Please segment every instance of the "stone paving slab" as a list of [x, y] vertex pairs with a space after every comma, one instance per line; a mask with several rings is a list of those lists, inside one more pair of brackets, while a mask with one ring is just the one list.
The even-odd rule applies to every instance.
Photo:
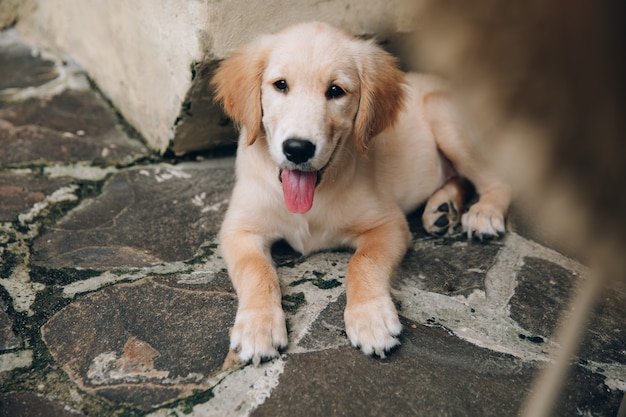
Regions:
[[[148, 416], [152, 417], [369, 415], [488, 416], [515, 416], [534, 376], [549, 360], [556, 320], [575, 287], [589, 275], [585, 266], [531, 239], [512, 232], [500, 241], [474, 242], [459, 236], [442, 239], [428, 238], [421, 229], [419, 212], [409, 217], [414, 242], [398, 271], [393, 293], [403, 324], [402, 345], [383, 361], [367, 357], [349, 345], [343, 328], [344, 278], [351, 251], [329, 251], [302, 257], [284, 244], [275, 245], [272, 252], [280, 276], [290, 344], [281, 357], [257, 367], [240, 365], [228, 350], [228, 330], [235, 318], [236, 300], [216, 239], [234, 181], [233, 158], [179, 161], [159, 159], [127, 132], [99, 95], [77, 80], [81, 71], [67, 69], [60, 60], [35, 53], [26, 58], [27, 45], [6, 47], [18, 43], [13, 32], [0, 34], [0, 57], [7, 57], [9, 72], [19, 72], [24, 65], [42, 66], [0, 90], [0, 144], [14, 147], [0, 156], [0, 416]], [[614, 416], [626, 389], [626, 288], [616, 282], [597, 306], [553, 415]]]
[[[188, 396], [195, 390], [206, 390], [212, 387], [212, 378], [219, 374], [228, 352], [228, 329], [233, 323], [236, 310], [236, 299], [233, 291], [223, 292], [218, 282], [217, 291], [210, 283], [199, 288], [187, 289], [169, 285], [170, 280], [147, 278], [132, 284], [120, 284], [89, 295], [71, 304], [52, 317], [42, 328], [42, 336], [53, 357], [82, 389], [99, 395], [115, 403], [122, 403], [148, 410], [153, 407], [183, 396]], [[174, 283], [184, 282], [185, 277], [173, 276]]]
[[114, 111], [99, 94], [92, 91], [86, 76], [68, 57], [62, 58], [48, 55], [37, 49], [21, 43], [15, 31], [9, 30], [0, 33], [0, 149], [0, 167], [5, 166], [82, 162], [93, 164], [127, 164], [147, 154], [147, 149], [142, 143], [128, 136], [129, 128], [121, 123]]
[[0, 107], [0, 163], [4, 165], [27, 165], [47, 163], [66, 163], [88, 161], [95, 164], [112, 163], [127, 164], [147, 152], [141, 143], [129, 139], [104, 101], [91, 91], [73, 90], [66, 90], [57, 95], [31, 98], [25, 101]]
[[524, 265], [518, 276], [516, 291], [510, 302], [511, 318], [533, 333], [552, 337], [559, 318], [558, 313], [565, 308], [575, 282], [575, 276], [572, 272], [553, 263], [539, 258], [528, 257], [524, 259]]
[[35, 48], [21, 43], [15, 31], [11, 30], [5, 30], [0, 37], [0, 62], [4, 64], [0, 66], [0, 91], [10, 89], [21, 89], [29, 87], [37, 87], [53, 80], [59, 76], [55, 62], [42, 56], [40, 51]]
[[[560, 314], [567, 306], [568, 299], [572, 295], [578, 274], [551, 262], [533, 257], [526, 257], [522, 268], [517, 276], [517, 284], [514, 295], [510, 301], [510, 317], [533, 334], [542, 335], [547, 339], [553, 335]], [[626, 320], [614, 320], [619, 317], [626, 317], [626, 289], [623, 282], [613, 282], [605, 292], [589, 319], [589, 325], [580, 349], [582, 357], [596, 361], [614, 361], [621, 364], [626, 364]]]
[[[467, 245], [465, 239], [462, 237], [456, 241], [446, 240], [437, 241], [432, 247], [425, 247], [418, 250], [409, 250], [397, 274], [403, 276], [414, 275], [416, 270], [420, 272], [417, 277], [422, 283], [420, 289], [450, 296], [467, 296], [478, 290], [485, 290], [484, 283], [486, 273], [495, 262], [501, 246], [496, 242], [486, 245]], [[419, 218], [413, 221], [419, 222]]]
[[211, 164], [188, 164], [179, 166], [159, 165], [126, 170], [116, 174], [105, 183], [101, 194], [94, 199], [85, 201], [34, 242], [34, 264], [51, 268], [76, 267], [103, 270], [110, 268], [141, 267], [165, 262], [184, 261], [192, 258], [202, 244], [216, 235], [233, 185], [233, 166], [217, 168]]
[[7, 312], [7, 307], [5, 303], [0, 299], [0, 351], [7, 351], [15, 349], [21, 347], [21, 341], [17, 337], [14, 332], [12, 328], [12, 321], [10, 317]]
[[[515, 415], [536, 371], [535, 365], [504, 354], [480, 348], [459, 339], [442, 328], [430, 327], [403, 320], [404, 332], [401, 338], [402, 346], [386, 360], [378, 360], [366, 357], [348, 346], [309, 353], [295, 354], [288, 358], [278, 386], [269, 398], [253, 412], [251, 416], [384, 416], [407, 415], [442, 416], [511, 416]], [[621, 399], [620, 395], [607, 396], [595, 389], [602, 384], [602, 378], [583, 369], [576, 369], [569, 381], [567, 389], [558, 402], [559, 415], [574, 415], [594, 404], [593, 413], [601, 415], [610, 415]]]
[[19, 214], [26, 212], [37, 204], [42, 202], [55, 191], [74, 182], [71, 178], [59, 178], [55, 179], [47, 178], [43, 178], [23, 173], [4, 173], [0, 172], [0, 199], [4, 202], [0, 208], [0, 221], [12, 221], [16, 220]]
[[11, 392], [0, 394], [0, 417], [58, 417], [80, 417], [84, 415], [71, 410], [67, 410], [63, 404], [59, 402], [49, 400], [42, 396], [31, 392]]

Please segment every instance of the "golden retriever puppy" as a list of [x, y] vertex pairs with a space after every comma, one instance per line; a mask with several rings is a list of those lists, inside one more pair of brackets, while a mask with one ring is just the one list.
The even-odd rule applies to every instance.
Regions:
[[[303, 254], [330, 248], [355, 247], [346, 275], [347, 304], [344, 317], [347, 334], [352, 344], [367, 354], [383, 355], [397, 344], [401, 326], [390, 292], [391, 278], [412, 240], [405, 215], [426, 201], [423, 222], [426, 231], [441, 236], [460, 223], [470, 236], [497, 236], [505, 231], [504, 217], [510, 202], [509, 188], [487, 173], [472, 150], [442, 82], [431, 76], [404, 73], [397, 68], [395, 59], [371, 41], [360, 40], [326, 24], [316, 22], [293, 26], [275, 34], [263, 36], [238, 50], [219, 67], [211, 82], [227, 113], [241, 128], [236, 163], [236, 183], [220, 235], [221, 250], [238, 297], [238, 309], [231, 335], [231, 346], [243, 361], [258, 361], [275, 356], [288, 342], [279, 281], [270, 253], [271, 244], [282, 238]], [[471, 180], [481, 198], [463, 215], [463, 198], [460, 178]]]

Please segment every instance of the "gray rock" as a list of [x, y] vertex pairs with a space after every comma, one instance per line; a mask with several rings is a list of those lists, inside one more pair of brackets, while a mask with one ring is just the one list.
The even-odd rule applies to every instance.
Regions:
[[484, 281], [486, 273], [493, 264], [500, 248], [500, 244], [496, 242], [492, 243], [486, 243], [468, 242], [464, 240], [453, 239], [445, 240], [437, 240], [433, 245], [417, 250], [409, 250], [398, 271], [398, 275], [406, 279], [414, 279], [418, 281], [421, 289], [446, 295], [468, 295], [477, 289], [485, 290]]
[[579, 350], [579, 357], [600, 362], [615, 362], [626, 366], [626, 282], [611, 282], [600, 296], [594, 310], [588, 320], [587, 328]]
[[214, 382], [211, 378], [220, 372], [228, 351], [228, 331], [234, 320], [236, 304], [233, 292], [223, 292], [223, 286], [209, 285], [191, 290], [169, 285], [167, 280], [146, 279], [133, 284], [120, 284], [89, 295], [71, 304], [52, 317], [42, 328], [43, 339], [55, 360], [81, 388], [117, 404], [126, 404], [145, 409], [191, 394], [196, 390], [208, 390]]
[[13, 322], [7, 312], [7, 307], [5, 303], [0, 299], [0, 351], [5, 350], [18, 349], [22, 344], [20, 340], [13, 331]]
[[126, 164], [148, 153], [147, 149], [138, 141], [129, 137], [122, 129], [114, 115], [103, 100], [90, 91], [76, 90], [66, 90], [60, 94], [44, 98], [32, 98], [20, 103], [0, 107], [0, 165], [26, 165], [56, 162], [70, 163], [84, 161], [109, 164]]
[[27, 391], [17, 392], [0, 393], [0, 417], [80, 417], [85, 415], [69, 409], [63, 404], [59, 402], [50, 400], [44, 397]]
[[30, 47], [26, 45], [16, 42], [11, 42], [0, 49], [0, 77], [0, 90], [11, 88], [21, 88], [37, 86], [41, 85], [56, 78], [58, 74], [53, 61], [43, 58]]
[[[515, 416], [536, 371], [535, 364], [522, 361], [511, 356], [490, 351], [460, 340], [441, 329], [423, 326], [404, 320], [405, 330], [402, 337], [402, 344], [388, 359], [380, 360], [367, 357], [354, 348], [345, 347], [289, 356], [278, 386], [269, 399], [252, 413], [253, 417], [268, 416], [373, 416]], [[558, 401], [554, 416], [589, 415], [614, 415], [622, 396], [620, 392], [598, 389], [602, 384], [602, 377], [577, 368], [569, 380], [565, 391]]]
[[42, 177], [35, 177], [11, 173], [4, 173], [0, 172], [0, 221], [14, 221], [20, 213], [26, 212], [36, 204], [42, 202], [46, 197], [51, 195], [56, 190], [73, 182], [72, 178], [61, 178], [53, 179]]
[[179, 167], [167, 165], [128, 170], [118, 173], [109, 180], [98, 197], [85, 201], [69, 213], [50, 230], [35, 241], [34, 264], [52, 268], [77, 267], [101, 270], [109, 268], [140, 267], [165, 262], [180, 261], [192, 258], [202, 244], [214, 238], [221, 224], [233, 182], [233, 173], [231, 168], [214, 168], [211, 164], [194, 163]]
[[516, 321], [524, 328], [537, 335], [548, 337], [552, 336], [554, 330], [561, 311], [565, 308], [570, 297], [572, 288], [575, 282], [575, 276], [569, 271], [560, 266], [545, 260], [528, 257], [524, 258], [524, 266], [517, 276], [518, 285], [515, 289], [515, 294], [510, 301], [510, 308], [511, 318]]

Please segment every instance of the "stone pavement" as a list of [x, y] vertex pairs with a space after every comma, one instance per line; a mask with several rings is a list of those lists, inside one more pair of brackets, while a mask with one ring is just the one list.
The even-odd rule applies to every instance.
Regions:
[[[410, 416], [515, 416], [538, 371], [547, 364], [556, 322], [576, 283], [586, 278], [585, 266], [514, 231], [498, 242], [468, 242], [463, 236], [441, 239], [426, 237], [419, 225], [419, 214], [409, 217], [415, 240], [398, 273], [394, 294], [403, 322], [402, 345], [384, 360], [367, 357], [349, 345], [343, 328], [344, 276], [350, 252], [333, 250], [304, 258], [279, 243], [273, 252], [282, 282], [284, 308], [287, 312], [290, 346], [280, 358], [257, 367], [239, 365], [228, 353], [228, 330], [235, 318], [236, 298], [215, 240], [234, 182], [232, 157], [171, 159], [154, 156], [91, 86], [86, 76], [67, 58], [51, 57], [21, 43], [13, 31], [0, 32], [0, 416]], [[615, 416], [626, 387], [626, 289], [615, 283], [594, 311], [581, 348], [554, 411], [555, 416]]]

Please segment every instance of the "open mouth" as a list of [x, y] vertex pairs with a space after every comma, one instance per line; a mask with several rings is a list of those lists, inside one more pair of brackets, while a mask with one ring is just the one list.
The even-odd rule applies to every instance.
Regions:
[[293, 169], [279, 168], [278, 178], [282, 185], [285, 204], [288, 210], [294, 213], [302, 214], [307, 212], [312, 208], [316, 187], [320, 184], [327, 169], [333, 162], [337, 153], [337, 145], [340, 141], [336, 141], [335, 145], [328, 160], [324, 166], [318, 170], [306, 169], [302, 170], [297, 168]]
[[280, 168], [278, 177], [282, 185], [285, 204], [289, 211], [302, 214], [308, 212], [311, 208], [313, 204], [315, 189], [321, 181], [324, 172], [328, 164], [320, 170], [314, 171], [292, 170]]

